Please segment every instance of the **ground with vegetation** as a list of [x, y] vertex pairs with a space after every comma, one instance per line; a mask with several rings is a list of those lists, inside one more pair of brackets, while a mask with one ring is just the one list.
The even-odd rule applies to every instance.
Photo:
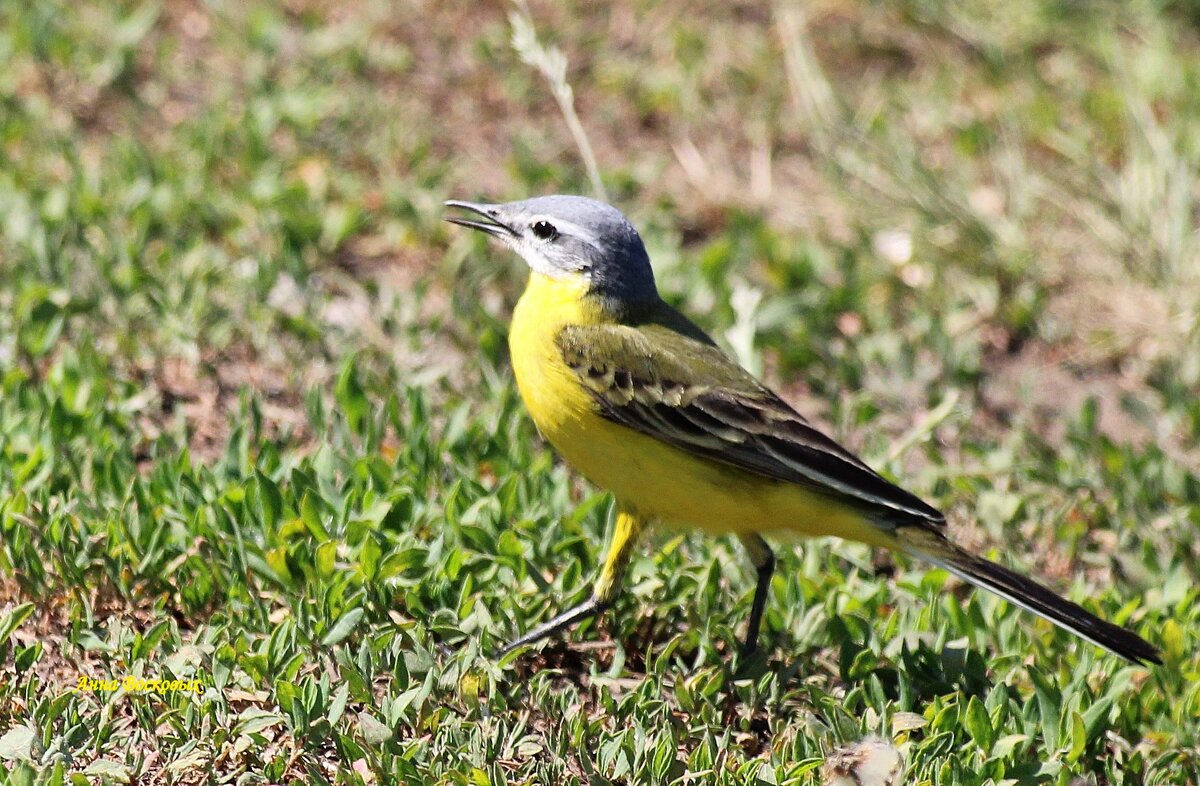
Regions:
[[[362, 1], [80, 3], [0, 3], [0, 724], [0, 761], [14, 783], [817, 783], [830, 752], [874, 734], [904, 755], [906, 784], [1193, 784], [1200, 781], [1200, 190], [1200, 7], [1190, 0], [1085, 5], [1064, 0], [767, 3], [483, 4]], [[608, 617], [534, 651], [492, 662], [486, 652], [587, 593], [611, 516], [611, 502], [564, 469], [524, 415], [506, 363], [506, 322], [525, 275], [518, 259], [440, 221], [444, 198], [503, 200], [592, 189], [583, 156], [539, 63], [536, 47], [557, 48], [606, 193], [642, 227], [664, 292], [795, 404], [886, 473], [946, 510], [960, 540], [1024, 570], [1164, 647], [1162, 668], [1134, 668], [932, 568], [834, 540], [782, 545], [759, 657], [735, 654], [754, 579], [735, 542], [665, 531], [634, 562], [626, 593]], [[80, 679], [201, 679], [202, 695], [169, 689], [78, 690]]]

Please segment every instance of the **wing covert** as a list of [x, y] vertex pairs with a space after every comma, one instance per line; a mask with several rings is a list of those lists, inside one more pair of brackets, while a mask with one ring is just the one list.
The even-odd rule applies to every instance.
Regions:
[[652, 323], [635, 326], [568, 326], [555, 338], [564, 360], [595, 399], [603, 417], [696, 455], [773, 479], [797, 484], [871, 509], [882, 523], [944, 523], [944, 517], [935, 509], [877, 474], [858, 458], [812, 426], [790, 406], [726, 356], [719, 348], [665, 325]]

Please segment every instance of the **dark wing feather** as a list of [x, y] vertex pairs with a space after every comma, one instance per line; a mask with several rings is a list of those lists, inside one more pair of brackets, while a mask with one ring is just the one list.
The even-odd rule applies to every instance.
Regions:
[[694, 326], [673, 324], [684, 318], [672, 312], [635, 326], [569, 326], [560, 332], [556, 341], [565, 361], [595, 398], [603, 417], [695, 455], [780, 481], [795, 483], [867, 509], [880, 524], [943, 524], [943, 516], [920, 499], [887, 481], [847, 450], [816, 429], [786, 403], [731, 360]]

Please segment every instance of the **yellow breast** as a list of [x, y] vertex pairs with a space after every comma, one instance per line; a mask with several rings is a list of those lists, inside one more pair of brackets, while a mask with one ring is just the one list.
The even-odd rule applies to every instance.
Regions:
[[555, 336], [568, 324], [595, 324], [598, 317], [587, 307], [583, 283], [553, 279], [532, 271], [529, 283], [514, 311], [509, 337], [511, 359], [520, 393], [535, 423], [544, 436], [561, 450], [560, 442], [581, 426], [581, 421], [596, 417], [591, 397], [579, 384], [573, 372], [567, 367], [555, 342]]

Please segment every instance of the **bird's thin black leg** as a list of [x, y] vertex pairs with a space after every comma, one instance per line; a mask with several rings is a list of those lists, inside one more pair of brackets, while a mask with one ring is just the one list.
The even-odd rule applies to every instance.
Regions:
[[621, 585], [642, 525], [641, 519], [631, 512], [620, 510], [617, 516], [613, 534], [606, 559], [589, 599], [542, 624], [506, 645], [496, 656], [501, 657], [516, 648], [533, 643], [561, 632], [577, 622], [602, 613], [612, 605], [620, 591]]
[[519, 638], [509, 643], [496, 654], [500, 657], [521, 646], [531, 644], [559, 633], [576, 623], [585, 619], [601, 614], [612, 604], [611, 600], [605, 602], [593, 596], [587, 600], [559, 614], [550, 620], [536, 627]]
[[759, 535], [740, 535], [740, 540], [746, 549], [757, 572], [757, 581], [742, 651], [746, 654], [753, 653], [756, 649], [765, 605], [769, 595], [770, 582], [776, 565], [776, 558], [770, 547]]

